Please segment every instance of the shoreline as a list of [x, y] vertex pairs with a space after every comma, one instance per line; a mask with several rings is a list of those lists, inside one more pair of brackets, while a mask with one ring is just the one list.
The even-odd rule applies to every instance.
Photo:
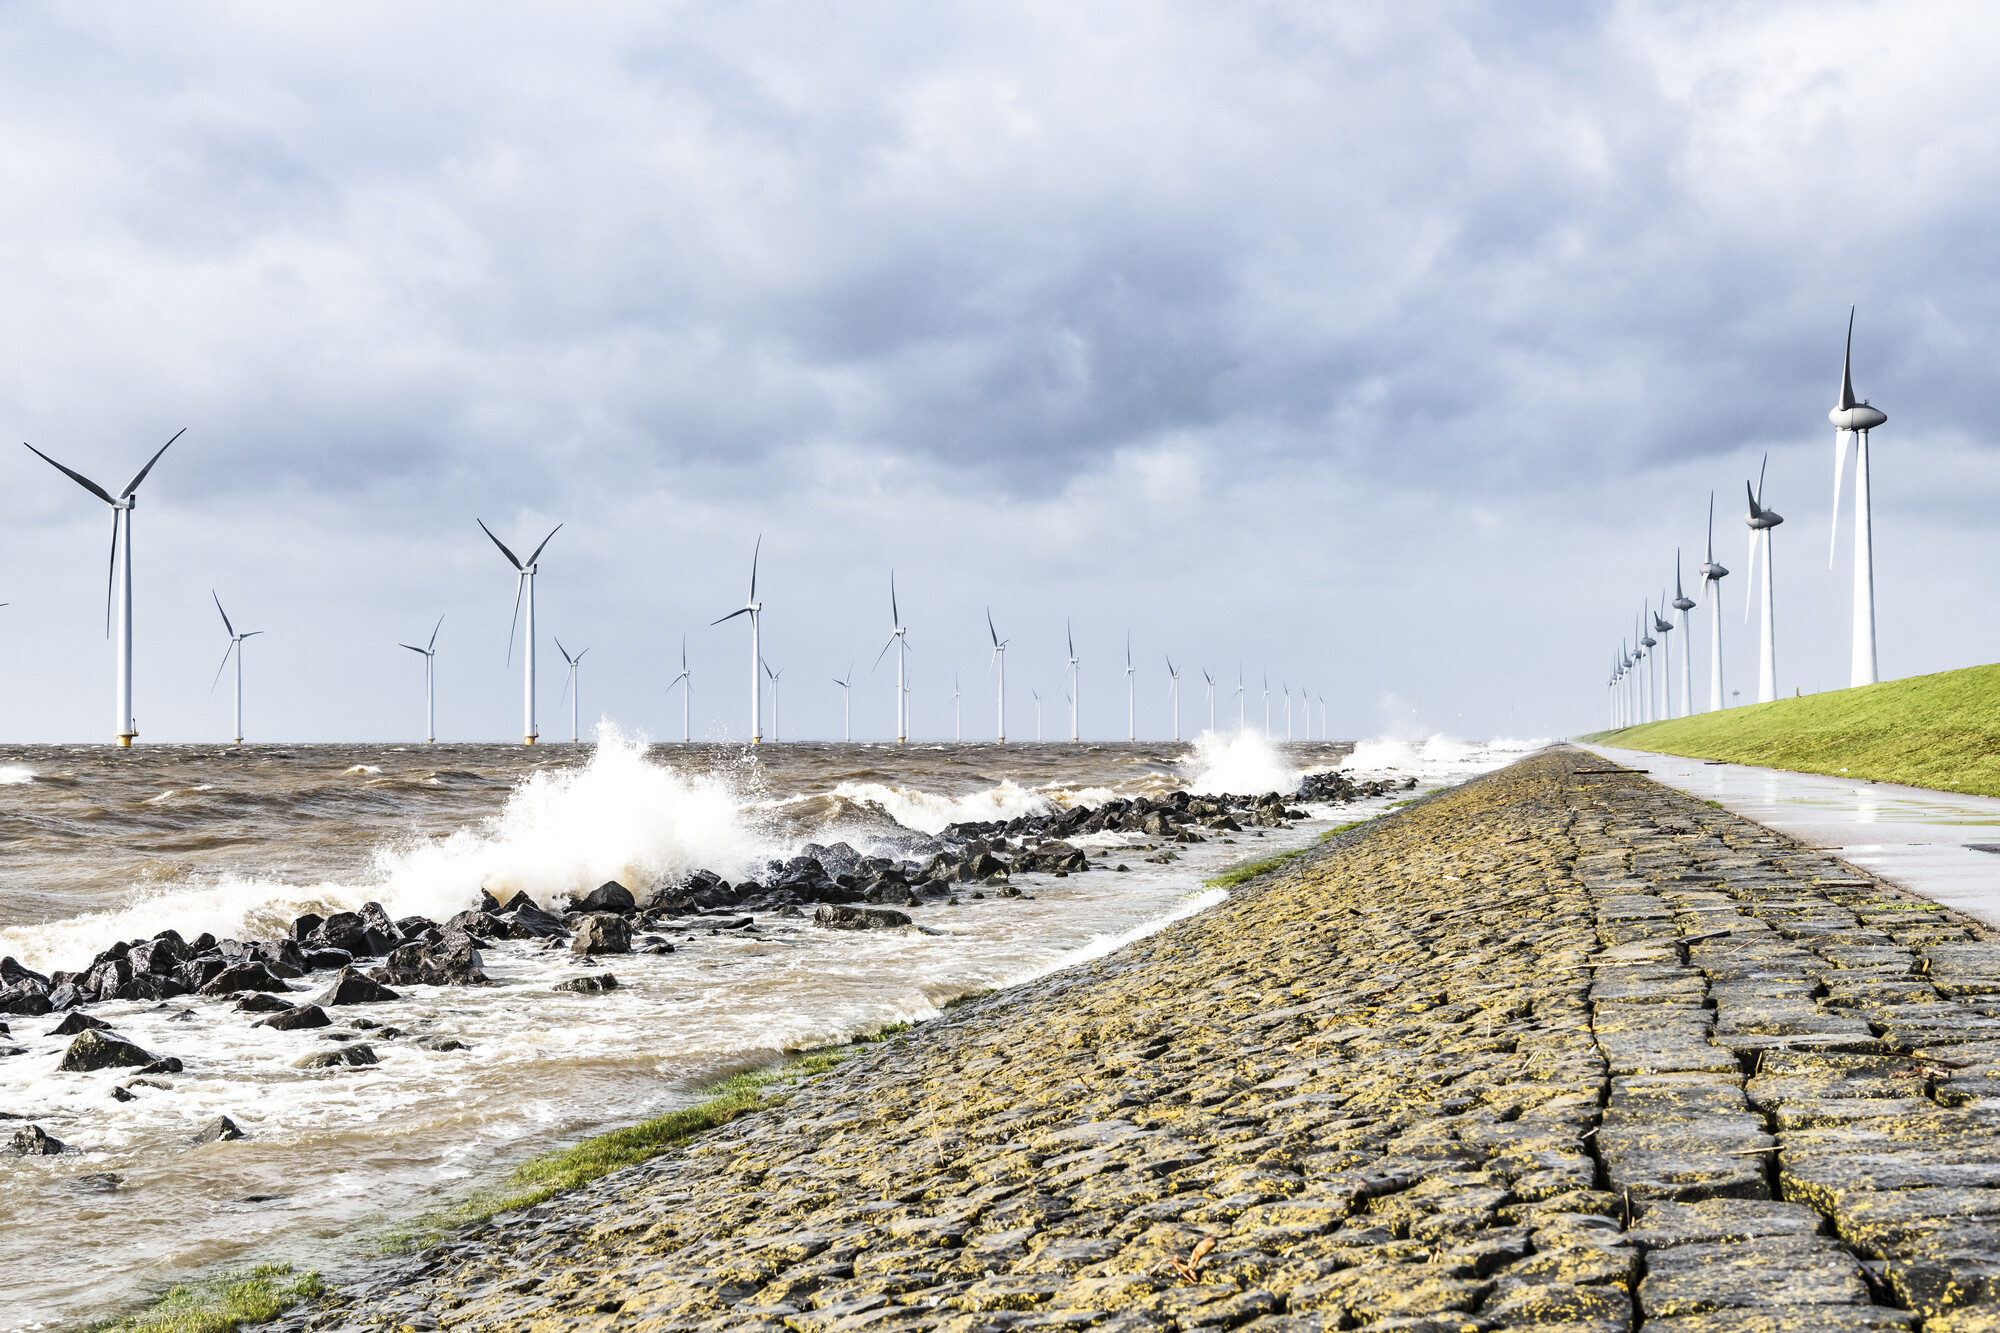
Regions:
[[2000, 993], [2000, 946], [1771, 831], [1563, 746], [1382, 816], [1242, 887], [1227, 901], [1106, 957], [964, 1004], [682, 1147], [404, 1257], [327, 1274], [328, 1291], [270, 1325], [287, 1333], [394, 1325], [482, 1328], [934, 1329], [1242, 1326], [1266, 1333], [1401, 1318], [1411, 1327], [1912, 1328], [1982, 1328], [2000, 1303], [2000, 1250], [1990, 1223], [1964, 1212], [1965, 1186], [2000, 1185]]

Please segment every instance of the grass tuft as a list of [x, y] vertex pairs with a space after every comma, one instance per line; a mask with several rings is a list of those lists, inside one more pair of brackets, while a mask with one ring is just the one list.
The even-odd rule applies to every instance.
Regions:
[[[1232, 888], [1268, 873], [1305, 854], [1313, 848], [1300, 848], [1278, 854], [1272, 857], [1230, 869], [1215, 877], [1202, 881], [1205, 887], [1226, 889]], [[1323, 832], [1317, 837], [1315, 845], [1321, 844], [1368, 821], [1364, 820], [1345, 823]]]
[[1588, 738], [1608, 745], [1834, 776], [1988, 795], [2000, 795], [2000, 665], [1987, 665], [1726, 710], [1596, 734]]
[[210, 1278], [176, 1284], [142, 1312], [95, 1326], [95, 1333], [232, 1333], [242, 1325], [266, 1322], [298, 1302], [321, 1292], [320, 1278], [313, 1271], [294, 1276], [289, 1264], [265, 1264], [254, 1268], [223, 1273]]

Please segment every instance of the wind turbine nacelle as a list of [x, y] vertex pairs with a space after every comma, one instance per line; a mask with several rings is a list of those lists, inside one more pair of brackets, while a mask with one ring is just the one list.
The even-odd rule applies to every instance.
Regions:
[[1747, 516], [1745, 522], [1750, 529], [1759, 531], [1774, 528], [1784, 521], [1781, 515], [1772, 510], [1765, 509], [1756, 514]]
[[1676, 610], [1686, 611], [1694, 608], [1697, 604], [1694, 600], [1686, 598], [1685, 595], [1675, 598], [1671, 604]]
[[1731, 571], [1717, 563], [1711, 562], [1701, 566], [1699, 571], [1705, 579], [1713, 581], [1726, 577]]
[[1837, 430], [1852, 431], [1865, 431], [1884, 424], [1887, 420], [1886, 413], [1865, 403], [1853, 407], [1832, 409], [1829, 413], [1829, 419]]

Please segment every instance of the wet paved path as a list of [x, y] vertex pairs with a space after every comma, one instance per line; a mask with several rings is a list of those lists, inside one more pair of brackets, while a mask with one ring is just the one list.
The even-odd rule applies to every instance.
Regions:
[[1208, 911], [1107, 957], [959, 1008], [689, 1146], [411, 1257], [337, 1275], [333, 1299], [282, 1319], [280, 1328], [911, 1330], [1126, 1329], [1695, 1330], [2000, 1329], [2000, 949], [1942, 913], [1705, 803], [1568, 748], [1552, 750], [1349, 833]]

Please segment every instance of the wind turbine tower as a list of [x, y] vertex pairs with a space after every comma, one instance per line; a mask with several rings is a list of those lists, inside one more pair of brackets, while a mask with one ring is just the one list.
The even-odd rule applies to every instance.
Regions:
[[894, 574], [891, 570], [892, 633], [879, 656], [872, 672], [891, 648], [897, 649], [897, 744], [908, 743], [908, 719], [905, 660], [908, 648], [905, 625], [901, 622], [894, 583]]
[[959, 676], [955, 669], [954, 674], [954, 692], [952, 697], [954, 716], [954, 737], [955, 743], [962, 743], [961, 707], [960, 702], [961, 698]]
[[1272, 737], [1270, 703], [1268, 685], [1268, 673], [1263, 676], [1262, 697], [1264, 712], [1264, 733], [1266, 740]]
[[1011, 640], [1003, 641], [999, 639], [991, 617], [990, 608], [986, 608], [992, 645], [992, 655], [989, 662], [990, 669], [996, 665], [998, 669], [997, 713], [997, 743], [1004, 744], [1006, 740], [1004, 653]]
[[1746, 480], [1748, 506], [1745, 521], [1749, 529], [1750, 579], [1745, 614], [1747, 620], [1758, 577], [1758, 554], [1762, 554], [1763, 596], [1759, 646], [1759, 702], [1771, 702], [1777, 698], [1775, 651], [1772, 531], [1785, 520], [1775, 511], [1761, 506], [1761, 494], [1768, 458], [1766, 454], [1755, 491]]
[[677, 684], [683, 688], [683, 744], [689, 743], [690, 735], [689, 717], [691, 689], [691, 673], [687, 663], [686, 646], [686, 637], [684, 633], [681, 655], [681, 671], [670, 683], [668, 689], [669, 693]]
[[[1658, 717], [1663, 720], [1673, 715], [1671, 683], [1673, 660], [1671, 633], [1676, 626], [1655, 610], [1653, 614], [1654, 632], [1660, 636], [1661, 648], [1659, 678], [1660, 707]], [[1665, 610], [1666, 602], [1663, 589], [1661, 610]]]
[[1078, 697], [1080, 693], [1080, 660], [1074, 651], [1073, 631], [1066, 619], [1066, 640], [1069, 652], [1067, 670], [1070, 677], [1068, 700], [1070, 707], [1070, 721], [1071, 743], [1077, 743], [1080, 739], [1078, 721]]
[[752, 687], [751, 698], [751, 744], [760, 744], [762, 740], [761, 728], [762, 668], [760, 624], [762, 604], [757, 601], [755, 592], [761, 545], [761, 534], [753, 550], [753, 562], [746, 605], [711, 623], [716, 626], [740, 615], [750, 616], [751, 638], [750, 681]]
[[443, 617], [442, 613], [425, 648], [407, 644], [399, 645], [422, 656], [425, 661], [426, 727], [426, 744], [435, 743], [434, 702], [434, 671], [435, 642]]
[[1236, 692], [1239, 703], [1239, 733], [1247, 730], [1247, 723], [1245, 714], [1246, 702], [1246, 693], [1244, 679], [1241, 664], [1239, 664], [1239, 682]]
[[1656, 672], [1656, 657], [1652, 650], [1658, 645], [1648, 626], [1653, 618], [1649, 604], [1643, 604], [1639, 625], [1639, 642], [1644, 650], [1645, 672], [1642, 684], [1641, 720], [1647, 722], [1654, 721], [1654, 679]]
[[1036, 737], [1038, 744], [1042, 739], [1042, 729], [1039, 691], [1031, 687], [1031, 693], [1034, 703], [1036, 719]]
[[834, 682], [843, 689], [843, 740], [851, 743], [851, 679], [853, 663], [850, 663], [850, 668], [845, 678], [834, 678]]
[[1173, 666], [1170, 656], [1165, 658], [1170, 681], [1170, 695], [1172, 703], [1173, 729], [1173, 739], [1177, 744], [1181, 739], [1179, 720], [1179, 690], [1180, 672]]
[[1703, 596], [1711, 602], [1711, 670], [1709, 711], [1721, 711], [1725, 705], [1722, 661], [1722, 615], [1720, 581], [1729, 574], [1728, 570], [1715, 561], [1713, 545], [1714, 495], [1712, 491], [1708, 527], [1707, 557], [1699, 572], [1703, 575]]
[[114, 519], [107, 598], [107, 636], [111, 633], [114, 608], [116, 632], [115, 655], [116, 744], [128, 748], [137, 735], [132, 716], [132, 662], [133, 658], [132, 589], [132, 516], [136, 503], [136, 491], [167, 448], [185, 433], [185, 427], [159, 449], [119, 495], [115, 498], [93, 481], [26, 444], [31, 451], [112, 507]]
[[779, 684], [783, 669], [773, 672], [765, 662], [763, 668], [770, 682], [773, 702], [773, 732], [772, 739], [775, 744], [781, 740], [781, 733], [779, 703]]
[[1680, 706], [1679, 717], [1686, 718], [1693, 715], [1691, 675], [1692, 640], [1689, 613], [1696, 603], [1684, 595], [1681, 573], [1681, 552], [1677, 547], [1676, 558], [1676, 596], [1670, 604], [1679, 614], [1679, 626], [1682, 632], [1680, 663]]
[[1136, 742], [1135, 703], [1135, 669], [1132, 662], [1130, 635], [1128, 630], [1127, 655], [1127, 664], [1124, 672], [1128, 690], [1128, 742]]
[[1869, 430], [1886, 422], [1886, 414], [1863, 400], [1855, 400], [1851, 378], [1851, 349], [1854, 315], [1852, 307], [1839, 397], [1829, 416], [1836, 431], [1834, 514], [1830, 536], [1829, 569], [1833, 564], [1843, 468], [1848, 451], [1847, 442], [1854, 441], [1856, 455], [1854, 524], [1855, 528], [1851, 686], [1871, 685], [1878, 681], [1872, 566], [1872, 524], [1869, 451]]
[[219, 601], [219, 597], [212, 588], [212, 595], [231, 641], [216, 675], [217, 682], [222, 670], [228, 666], [231, 654], [235, 655], [236, 665], [234, 696], [234, 722], [233, 743], [240, 745], [243, 741], [242, 704], [242, 644], [244, 640], [262, 633], [262, 631], [236, 632]]
[[[517, 596], [514, 615], [518, 618], [524, 594], [526, 603], [524, 669], [524, 745], [533, 746], [538, 740], [536, 716], [536, 641], [534, 579], [539, 555], [563, 524], [559, 524], [543, 540], [525, 562], [518, 559], [505, 544], [501, 542], [481, 520], [475, 520], [517, 571]], [[509, 661], [515, 621], [510, 618]]]
[[572, 745], [579, 744], [579, 731], [578, 718], [580, 694], [580, 662], [589, 649], [585, 648], [574, 655], [569, 654], [558, 638], [554, 640], [568, 667], [563, 693], [570, 697], [572, 717]]

